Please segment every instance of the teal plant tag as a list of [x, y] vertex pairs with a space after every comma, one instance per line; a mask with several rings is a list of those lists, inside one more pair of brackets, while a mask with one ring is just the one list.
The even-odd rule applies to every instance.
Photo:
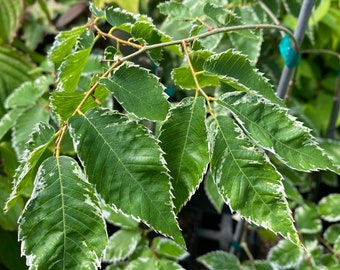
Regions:
[[285, 65], [289, 68], [294, 68], [298, 66], [300, 61], [301, 55], [298, 53], [296, 51], [293, 47], [288, 34], [286, 34], [284, 38], [281, 41], [279, 45], [279, 47], [280, 53], [283, 58], [285, 61]]

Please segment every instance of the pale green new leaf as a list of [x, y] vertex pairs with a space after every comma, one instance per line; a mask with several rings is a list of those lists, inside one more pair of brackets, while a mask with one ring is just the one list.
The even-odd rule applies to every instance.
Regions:
[[268, 260], [274, 263], [280, 267], [280, 269], [296, 269], [296, 267], [300, 264], [304, 257], [304, 250], [295, 245], [289, 241], [285, 240], [281, 240], [279, 243], [270, 250], [268, 256]]
[[71, 52], [77, 40], [81, 33], [82, 33], [86, 30], [86, 26], [85, 25], [83, 26], [79, 26], [67, 31], [60, 32], [56, 37], [52, 47], [51, 48], [48, 53], [48, 58], [58, 67]]
[[134, 14], [122, 9], [110, 7], [105, 9], [105, 14], [107, 22], [116, 28], [130, 33], [132, 25], [138, 20]]
[[69, 121], [70, 132], [77, 152], [84, 166], [90, 181], [95, 184], [97, 190], [107, 203], [116, 207], [123, 212], [141, 220], [160, 233], [173, 237], [175, 241], [183, 245], [184, 241], [178, 227], [173, 210], [173, 205], [171, 199], [171, 190], [170, 179], [162, 157], [162, 152], [155, 139], [149, 133], [145, 127], [130, 121], [124, 116], [114, 111], [100, 108], [90, 109], [86, 114], [73, 116]]
[[212, 176], [222, 196], [231, 209], [237, 212], [247, 220], [281, 235], [290, 240], [297, 245], [301, 245], [298, 235], [294, 227], [291, 213], [286, 200], [283, 186], [281, 182], [281, 176], [266, 156], [263, 150], [254, 145], [247, 137], [241, 129], [232, 119], [226, 116], [220, 116], [215, 119], [211, 126], [209, 131], [212, 155], [210, 165]]
[[45, 123], [39, 123], [35, 128], [27, 144], [27, 148], [23, 157], [14, 175], [13, 187], [9, 198], [6, 204], [6, 210], [9, 210], [18, 199], [23, 195], [31, 195], [32, 188], [34, 179], [39, 166], [47, 157], [51, 156], [52, 152], [49, 152], [48, 149], [51, 144], [55, 139], [54, 130], [51, 126], [49, 126]]
[[[51, 100], [51, 104], [52, 108], [59, 116], [61, 121], [64, 121], [71, 117], [75, 111], [77, 107], [85, 97], [85, 92], [60, 92], [56, 91], [52, 93]], [[98, 106], [96, 102], [103, 102], [107, 97], [109, 93], [105, 87], [100, 84], [96, 89], [94, 95], [86, 100], [84, 104], [81, 109], [81, 110], [85, 112], [89, 109]]]
[[284, 108], [269, 102], [268, 100], [256, 94], [240, 92], [225, 93], [217, 103], [229, 110], [234, 116], [238, 122], [247, 132], [250, 137], [257, 143], [267, 150], [272, 152], [283, 162], [288, 166], [297, 170], [306, 171], [314, 171], [320, 169], [329, 169], [336, 172], [339, 171], [318, 145], [314, 137], [310, 134], [310, 130], [292, 116], [288, 114], [288, 111]]
[[164, 256], [170, 259], [178, 261], [186, 258], [189, 254], [182, 246], [180, 246], [172, 240], [167, 238], [161, 237], [155, 237], [152, 242], [152, 247], [155, 252], [159, 255]]
[[9, 95], [5, 102], [5, 107], [8, 108], [26, 107], [27, 106], [34, 105], [39, 98], [47, 91], [49, 86], [53, 82], [52, 77], [42, 76], [35, 79], [37, 80], [24, 82]]
[[88, 60], [92, 47], [94, 43], [94, 35], [92, 31], [86, 30], [80, 35], [76, 41], [76, 47], [78, 50], [66, 56], [64, 60], [59, 67], [58, 72], [58, 80], [57, 91], [61, 91], [72, 92], [76, 90], [79, 80]]
[[323, 219], [329, 222], [333, 222], [340, 221], [340, 207], [339, 209], [340, 201], [340, 194], [331, 194], [321, 199], [318, 206], [319, 206], [319, 211]]
[[188, 19], [192, 18], [192, 15], [188, 7], [184, 5], [183, 4], [183, 3], [176, 1], [166, 1], [168, 2], [163, 2], [158, 5], [158, 7], [161, 13], [165, 14], [168, 17], [172, 19], [179, 20]]
[[[190, 61], [193, 68], [197, 73], [196, 78], [200, 86], [200, 87], [211, 86], [220, 86], [219, 80], [217, 75], [211, 75], [203, 73], [203, 65], [206, 59], [210, 57], [212, 54], [211, 52], [204, 50], [195, 51], [190, 53], [189, 58], [190, 56]], [[172, 72], [172, 76], [174, 80], [175, 84], [185, 89], [196, 89], [197, 87], [191, 71], [188, 66], [183, 66], [185, 67], [174, 68]]]
[[218, 75], [221, 81], [230, 86], [229, 91], [234, 91], [235, 89], [241, 91], [249, 92], [254, 91], [268, 99], [272, 102], [277, 104], [282, 105], [282, 101], [276, 96], [274, 91], [267, 78], [264, 77], [249, 61], [246, 56], [230, 49], [227, 51], [220, 54], [214, 55], [207, 59], [203, 67], [206, 72], [213, 74]]
[[205, 266], [210, 270], [233, 270], [240, 269], [241, 266], [238, 258], [233, 254], [227, 253], [223, 251], [214, 251], [201, 256], [197, 258], [197, 261], [201, 263]]
[[205, 105], [205, 101], [203, 97], [197, 98], [185, 98], [171, 110], [166, 120], [161, 128], [160, 141], [160, 146], [165, 152], [165, 158], [172, 177], [172, 184], [174, 196], [174, 203], [176, 207], [176, 212], [179, 212], [182, 207], [190, 198], [196, 190], [201, 182], [209, 160], [208, 143], [205, 122], [206, 112]]
[[35, 186], [34, 191], [19, 222], [19, 240], [22, 241], [22, 252], [27, 258], [27, 262], [31, 269], [96, 269], [100, 264], [100, 260], [107, 242], [106, 227], [93, 186], [88, 183], [85, 175], [75, 160], [69, 157], [63, 156], [61, 157], [50, 157], [42, 163], [35, 179]]
[[13, 147], [16, 151], [18, 157], [22, 157], [23, 153], [26, 148], [26, 144], [31, 133], [35, 125], [40, 122], [48, 122], [49, 118], [49, 114], [47, 101], [41, 99], [41, 103], [27, 109], [18, 117], [15, 125], [13, 129], [12, 138], [12, 143]]
[[21, 108], [19, 109], [14, 109], [8, 112], [1, 118], [0, 123], [0, 141], [6, 133], [14, 126], [16, 121], [23, 112], [25, 110]]
[[23, 18], [24, 12], [24, 0], [13, 0], [9, 1], [5, 0], [0, 0], [0, 44], [5, 43], [12, 43], [17, 31], [21, 25], [21, 22]]
[[145, 69], [129, 63], [125, 63], [116, 69], [112, 75], [107, 78], [100, 80], [100, 83], [106, 87], [114, 96], [123, 107], [129, 112], [133, 113], [139, 117], [151, 120], [164, 120], [168, 112], [170, 105], [166, 98], [164, 91], [165, 87], [161, 84], [156, 76], [150, 73]]
[[141, 233], [137, 230], [131, 230], [121, 229], [113, 234], [109, 239], [105, 252], [104, 260], [105, 262], [116, 263], [122, 261], [126, 259], [135, 251], [138, 244], [142, 237]]

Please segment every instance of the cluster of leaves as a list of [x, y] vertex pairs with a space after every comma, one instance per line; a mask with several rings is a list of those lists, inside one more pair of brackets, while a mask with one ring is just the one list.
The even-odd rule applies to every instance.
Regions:
[[[1, 32], [0, 61], [0, 72], [5, 72], [0, 81], [2, 102], [0, 128], [3, 175], [0, 179], [2, 189], [0, 205], [5, 209], [0, 215], [2, 230], [16, 230], [19, 216], [18, 235], [27, 264], [31, 269], [62, 268], [96, 269], [103, 260], [108, 264], [107, 269], [182, 269], [178, 262], [188, 255], [176, 216], [203, 183], [207, 194], [218, 211], [225, 203], [249, 223], [281, 235], [284, 239], [268, 254], [268, 262], [252, 262], [259, 269], [282, 267], [326, 266], [335, 268], [339, 266], [338, 257], [324, 254], [316, 235], [323, 232], [321, 219], [331, 222], [340, 221], [339, 194], [331, 194], [316, 204], [306, 201], [296, 188], [306, 184], [301, 175], [323, 169], [333, 177], [340, 172], [339, 154], [332, 150], [339, 146], [338, 142], [329, 140], [320, 144], [310, 129], [290, 114], [285, 104], [278, 98], [268, 79], [255, 67], [257, 62], [266, 65], [260, 54], [266, 35], [259, 25], [270, 22], [265, 9], [256, 1], [170, 1], [159, 4], [159, 11], [167, 16], [159, 29], [148, 16], [90, 2], [91, 18], [88, 23], [60, 32], [48, 52], [47, 61], [34, 68], [32, 61], [12, 46], [24, 9], [23, 1], [0, 1], [1, 5], [8, 7], [9, 12], [0, 11], [3, 21], [6, 13], [12, 23]], [[225, 264], [225, 269], [241, 268], [241, 262], [233, 255], [218, 251], [201, 256], [198, 260], [210, 269], [217, 269]], [[325, 231], [323, 239], [336, 255], [339, 250], [339, 224], [335, 223]], [[171, 68], [170, 78], [159, 77], [157, 72], [168, 60], [182, 64]], [[175, 103], [170, 103], [165, 93], [171, 83], [187, 97], [181, 98], [174, 94]], [[146, 57], [152, 64], [150, 70], [133, 62], [139, 56]], [[106, 223], [121, 227], [118, 231], [108, 238]], [[264, 1], [273, 10], [279, 10], [280, 1]], [[283, 1], [286, 7], [293, 9], [292, 1]], [[100, 40], [106, 44], [102, 50], [98, 50]], [[159, 233], [156, 237], [150, 237], [150, 230]], [[38, 1], [48, 15], [47, 6]], [[126, 54], [126, 47], [134, 50]], [[251, 26], [242, 28], [246, 22]], [[325, 18], [319, 15], [318, 22]]]

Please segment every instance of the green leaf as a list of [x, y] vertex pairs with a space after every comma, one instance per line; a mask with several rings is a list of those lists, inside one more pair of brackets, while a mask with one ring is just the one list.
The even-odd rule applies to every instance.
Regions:
[[[212, 54], [211, 52], [204, 50], [197, 51], [191, 52], [189, 56], [192, 66], [197, 74], [196, 77], [200, 87], [211, 86], [218, 86], [220, 85], [218, 77], [219, 76], [206, 74], [202, 72], [203, 70], [203, 65], [206, 59], [210, 57]], [[191, 72], [190, 68], [187, 66], [185, 67], [174, 68], [172, 72], [172, 76], [174, 80], [175, 84], [185, 89], [196, 89], [197, 87]]]
[[162, 237], [155, 237], [152, 242], [152, 247], [155, 252], [159, 255], [164, 256], [170, 259], [178, 261], [184, 259], [189, 255], [187, 251], [181, 246], [180, 246], [176, 243], [170, 239], [169, 239]]
[[224, 204], [224, 200], [220, 193], [219, 192], [217, 187], [212, 177], [210, 172], [208, 172], [204, 181], [204, 189], [209, 200], [214, 207], [215, 209], [218, 213], [222, 213], [223, 206]]
[[332, 225], [331, 225], [325, 230], [324, 235], [324, 239], [330, 244], [334, 244], [337, 240], [339, 238], [340, 232], [340, 224], [334, 224]]
[[0, 227], [0, 260], [3, 268], [4, 265], [4, 269], [13, 270], [27, 270], [27, 266], [26, 266], [24, 257], [20, 257], [20, 244], [18, 243], [17, 236], [17, 232], [11, 232], [3, 230]]
[[0, 122], [0, 141], [10, 129], [14, 126], [16, 121], [22, 113], [23, 113], [24, 109], [13, 109], [5, 114], [1, 119]]
[[77, 152], [84, 165], [90, 181], [95, 184], [97, 190], [107, 203], [116, 207], [125, 213], [139, 219], [161, 233], [173, 237], [175, 241], [183, 245], [184, 241], [178, 227], [172, 207], [170, 188], [170, 180], [161, 154], [161, 150], [157, 143], [156, 139], [151, 136], [145, 127], [130, 121], [124, 116], [108, 109], [95, 108], [90, 110], [84, 115], [77, 115], [70, 118], [69, 123], [70, 132]]
[[166, 1], [168, 2], [163, 2], [158, 5], [159, 11], [163, 14], [172, 19], [178, 20], [189, 19], [193, 16], [192, 15], [190, 12], [189, 8], [182, 3], [177, 1]]
[[321, 139], [323, 138], [319, 139], [320, 146], [324, 149], [329, 157], [333, 160], [335, 164], [340, 164], [340, 141], [336, 140], [328, 139]]
[[77, 40], [81, 33], [82, 33], [86, 30], [86, 26], [85, 25], [83, 26], [79, 26], [67, 31], [63, 31], [59, 33], [56, 37], [52, 47], [51, 48], [48, 53], [48, 58], [57, 66], [59, 66], [70, 53], [71, 53], [72, 49], [76, 43]]
[[125, 268], [123, 269], [130, 270], [144, 270], [159, 269], [158, 264], [158, 260], [150, 255], [149, 257], [140, 257], [133, 261]]
[[168, 112], [170, 106], [163, 92], [165, 88], [158, 80], [156, 76], [150, 73], [145, 69], [129, 63], [125, 63], [116, 69], [112, 75], [108, 78], [100, 80], [100, 83], [106, 87], [114, 96], [123, 107], [129, 112], [131, 112], [141, 118], [145, 118], [151, 120], [164, 120]]
[[40, 122], [48, 122], [49, 118], [49, 114], [47, 101], [43, 100], [42, 99], [41, 104], [31, 107], [27, 109], [19, 116], [13, 129], [13, 134], [12, 141], [13, 147], [16, 151], [18, 157], [22, 157], [23, 153], [26, 148], [26, 144], [33, 129], [36, 124]]
[[295, 217], [296, 225], [299, 231], [300, 232], [306, 234], [314, 234], [319, 233], [322, 229], [321, 218], [320, 220], [319, 215], [316, 207], [311, 203], [305, 202], [303, 205], [295, 209]]
[[[57, 91], [52, 93], [51, 102], [52, 108], [59, 116], [61, 121], [64, 121], [71, 117], [75, 111], [77, 107], [84, 98], [86, 93], [82, 92], [59, 92]], [[86, 100], [84, 104], [81, 109], [84, 112], [91, 108], [98, 106], [98, 101], [103, 102], [107, 97], [109, 93], [105, 87], [99, 85], [96, 89], [94, 95]]]
[[291, 213], [285, 198], [285, 194], [281, 180], [281, 176], [267, 158], [263, 150], [257, 147], [248, 139], [239, 126], [238, 127], [232, 119], [226, 116], [221, 116], [216, 118], [210, 127], [209, 133], [210, 137], [212, 154], [210, 165], [212, 176], [222, 196], [231, 209], [241, 214], [245, 219], [262, 227], [277, 233], [290, 240], [297, 245], [301, 245], [299, 238], [293, 224]]
[[161, 142], [160, 145], [165, 153], [165, 159], [171, 175], [174, 198], [174, 202], [177, 213], [189, 199], [197, 189], [202, 179], [208, 163], [209, 159], [207, 136], [205, 121], [206, 114], [205, 101], [203, 97], [198, 98], [185, 98], [171, 110], [166, 120], [161, 128], [161, 133], [159, 138]]
[[254, 91], [268, 99], [272, 102], [277, 104], [282, 105], [282, 101], [276, 96], [274, 91], [267, 78], [266, 78], [254, 67], [251, 64], [245, 55], [243, 55], [230, 49], [230, 50], [220, 54], [214, 55], [207, 59], [203, 67], [205, 71], [209, 74], [219, 75], [220, 80], [231, 87], [229, 90], [230, 91], [236, 90], [248, 92]]
[[47, 151], [51, 143], [54, 142], [54, 129], [45, 123], [39, 123], [35, 128], [28, 141], [27, 148], [23, 157], [20, 162], [20, 164], [15, 173], [14, 178], [12, 191], [6, 203], [5, 209], [9, 210], [20, 197], [22, 195], [28, 192], [30, 197], [31, 194], [33, 182], [39, 166], [47, 157], [51, 156], [52, 152]]
[[201, 263], [205, 266], [210, 270], [231, 270], [240, 269], [240, 263], [238, 259], [235, 255], [221, 251], [214, 251], [201, 256], [197, 258], [197, 261]]
[[5, 107], [8, 108], [26, 107], [27, 106], [34, 105], [43, 94], [48, 90], [49, 86], [53, 81], [51, 77], [42, 76], [33, 81], [27, 81], [22, 84], [11, 93], [8, 97], [5, 102]]
[[85, 31], [78, 37], [76, 46], [79, 50], [66, 56], [64, 61], [61, 64], [58, 70], [58, 80], [57, 91], [73, 92], [76, 88], [78, 84], [81, 75], [85, 67], [87, 62], [94, 43], [94, 34], [90, 31]]
[[132, 31], [131, 30], [132, 25], [137, 21], [136, 17], [134, 14], [118, 8], [117, 8], [110, 7], [105, 9], [105, 14], [107, 22], [118, 29], [128, 32]]
[[158, 268], [156, 269], [169, 270], [185, 270], [182, 266], [175, 262], [170, 260], [164, 259], [159, 259], [158, 262]]
[[45, 269], [53, 267], [57, 269], [97, 269], [100, 263], [107, 240], [105, 224], [94, 189], [88, 182], [80, 167], [75, 160], [69, 157], [62, 156], [58, 158], [54, 157], [50, 157], [42, 163], [35, 179], [35, 188], [33, 194], [28, 203], [24, 212], [19, 221], [19, 240], [22, 241], [22, 252], [27, 258], [27, 262], [30, 267], [36, 269]]
[[24, 0], [11, 0], [13, 1], [0, 0], [0, 44], [5, 43], [12, 43], [17, 31], [21, 25], [24, 13]]
[[127, 229], [136, 229], [140, 223], [137, 221], [132, 217], [125, 214], [121, 212], [118, 212], [118, 210], [105, 204], [104, 203], [101, 207], [103, 211], [104, 216], [107, 221], [108, 222], [120, 227]]
[[105, 262], [116, 263], [124, 260], [128, 258], [135, 250], [138, 244], [142, 237], [140, 232], [136, 230], [131, 230], [121, 229], [112, 235], [109, 239], [105, 252], [104, 260]]
[[[252, 63], [256, 63], [260, 55], [261, 50], [261, 46], [263, 39], [263, 29], [259, 29], [255, 31], [249, 30], [243, 30], [231, 33], [229, 36], [236, 50], [240, 51], [241, 53], [245, 54]], [[234, 9], [234, 11], [240, 19], [240, 21], [237, 20], [229, 25], [241, 25], [243, 21], [248, 23], [246, 24], [260, 24], [261, 22], [257, 16], [255, 11], [253, 7], [249, 5], [246, 5], [239, 8]]]
[[0, 94], [1, 102], [3, 103], [5, 98], [13, 89], [17, 87], [23, 82], [28, 81], [33, 79], [33, 75], [29, 73], [34, 66], [31, 61], [23, 54], [12, 47], [0, 46], [0, 75], [1, 73], [0, 81], [1, 89]]
[[3, 209], [4, 209], [7, 198], [8, 198], [11, 191], [11, 186], [8, 180], [0, 176], [0, 191], [1, 189], [0, 196], [0, 227], [5, 230], [8, 230], [13, 231], [17, 230], [17, 221], [24, 207], [24, 203], [23, 200], [18, 200], [16, 204], [13, 206], [11, 210], [5, 213]]
[[331, 194], [321, 199], [318, 206], [319, 206], [319, 211], [323, 219], [329, 222], [335, 222], [340, 221], [340, 210], [339, 206], [340, 202], [340, 194]]
[[290, 167], [302, 171], [315, 171], [319, 169], [329, 169], [337, 172], [337, 170], [321, 148], [318, 145], [314, 137], [310, 134], [310, 130], [297, 121], [293, 116], [289, 115], [286, 109], [277, 105], [271, 103], [262, 97], [251, 93], [234, 92], [224, 94], [217, 103], [229, 110], [234, 116], [238, 122], [248, 133], [251, 138], [263, 148], [274, 153], [280, 160]]
[[300, 263], [304, 258], [304, 251], [289, 241], [285, 240], [281, 240], [276, 246], [271, 249], [268, 255], [268, 260], [269, 260], [274, 263], [282, 269], [295, 269]]

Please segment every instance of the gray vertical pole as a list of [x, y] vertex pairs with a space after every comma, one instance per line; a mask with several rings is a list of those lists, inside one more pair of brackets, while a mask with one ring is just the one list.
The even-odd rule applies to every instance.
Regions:
[[[295, 39], [296, 39], [299, 46], [301, 45], [308, 25], [308, 21], [314, 5], [314, 0], [304, 0], [300, 11], [296, 28], [294, 34]], [[279, 83], [276, 94], [282, 99], [284, 99], [286, 95], [288, 88], [290, 82], [294, 73], [295, 68], [289, 68], [286, 66], [284, 66]]]

